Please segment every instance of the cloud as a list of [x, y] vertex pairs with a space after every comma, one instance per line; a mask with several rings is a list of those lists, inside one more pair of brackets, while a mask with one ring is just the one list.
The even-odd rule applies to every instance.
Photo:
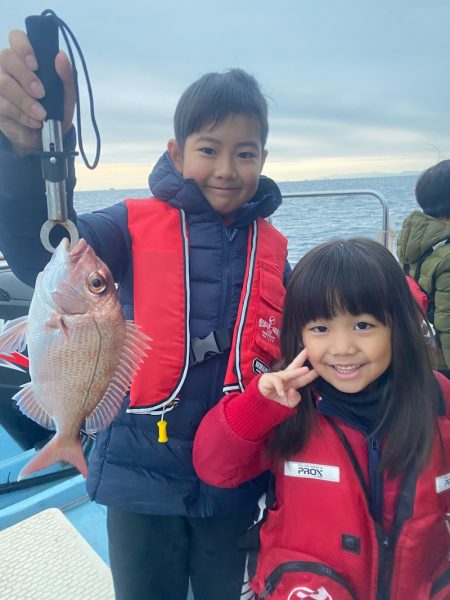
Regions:
[[[450, 135], [448, 126], [450, 42], [450, 3], [446, 0], [434, 0], [431, 4], [420, 0], [355, 0], [335, 1], [281, 0], [277, 3], [266, 0], [230, 0], [225, 4], [202, 0], [180, 1], [130, 0], [126, 3], [109, 0], [81, 0], [71, 4], [54, 1], [54, 9], [73, 29], [85, 54], [93, 84], [97, 116], [103, 141], [102, 161], [115, 167], [104, 169], [105, 176], [119, 180], [119, 165], [127, 165], [127, 181], [133, 172], [140, 175], [139, 188], [142, 184], [141, 168], [155, 161], [173, 134], [172, 119], [177, 100], [185, 88], [203, 73], [239, 66], [256, 75], [270, 100], [269, 165], [278, 165], [276, 172], [289, 179], [301, 170], [305, 177], [334, 175], [336, 169], [348, 172], [368, 172], [367, 161], [389, 170], [402, 170], [406, 165], [419, 164], [421, 169], [436, 159], [436, 151], [444, 156], [450, 154]], [[5, 46], [9, 29], [22, 26], [25, 16], [42, 11], [41, 0], [22, 0], [8, 6], [0, 23], [0, 42]], [[83, 116], [83, 134], [88, 150], [94, 147], [85, 110]]]

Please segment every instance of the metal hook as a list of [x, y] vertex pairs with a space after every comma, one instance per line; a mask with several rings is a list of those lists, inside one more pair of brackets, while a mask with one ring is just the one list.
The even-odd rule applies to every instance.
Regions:
[[43, 245], [49, 252], [53, 253], [56, 249], [50, 242], [50, 233], [53, 228], [59, 225], [63, 226], [69, 234], [70, 245], [70, 249], [73, 249], [79, 240], [79, 234], [76, 225], [72, 221], [68, 220], [61, 221], [49, 219], [43, 223], [40, 233], [40, 238]]

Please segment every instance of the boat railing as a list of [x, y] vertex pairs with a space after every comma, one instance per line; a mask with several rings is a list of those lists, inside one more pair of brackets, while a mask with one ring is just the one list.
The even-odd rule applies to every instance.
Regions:
[[389, 208], [385, 199], [381, 193], [371, 189], [345, 189], [343, 190], [323, 190], [288, 193], [282, 194], [283, 199], [290, 198], [320, 197], [351, 196], [368, 196], [375, 197], [381, 205], [382, 211], [382, 225], [377, 240], [392, 252], [394, 246], [395, 234], [390, 227], [389, 220]]

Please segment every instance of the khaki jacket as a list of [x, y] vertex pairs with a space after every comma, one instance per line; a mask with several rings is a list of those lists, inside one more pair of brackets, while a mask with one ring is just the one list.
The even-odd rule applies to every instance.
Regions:
[[445, 243], [450, 237], [450, 225], [427, 215], [420, 211], [413, 211], [406, 219], [398, 236], [397, 249], [398, 258], [403, 267], [409, 267], [409, 274], [414, 277], [418, 261], [421, 255], [429, 249], [434, 248], [431, 254], [424, 260], [420, 269], [419, 284], [430, 297], [434, 297], [435, 308], [434, 319], [434, 325], [439, 337], [447, 368], [450, 368], [450, 244]]

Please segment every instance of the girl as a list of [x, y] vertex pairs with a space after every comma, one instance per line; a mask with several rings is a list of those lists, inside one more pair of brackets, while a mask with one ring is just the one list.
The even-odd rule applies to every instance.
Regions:
[[243, 393], [228, 394], [204, 419], [195, 438], [194, 464], [199, 476], [211, 485], [232, 488], [270, 468], [275, 476], [275, 499], [260, 530], [260, 549], [251, 584], [259, 599], [286, 600], [313, 598], [320, 600], [442, 599], [450, 597], [449, 537], [445, 514], [450, 511], [450, 409], [450, 382], [432, 372], [421, 332], [417, 309], [399, 265], [389, 251], [376, 242], [364, 239], [328, 242], [310, 251], [297, 265], [288, 286], [281, 337], [282, 360], [277, 371], [257, 376]]

